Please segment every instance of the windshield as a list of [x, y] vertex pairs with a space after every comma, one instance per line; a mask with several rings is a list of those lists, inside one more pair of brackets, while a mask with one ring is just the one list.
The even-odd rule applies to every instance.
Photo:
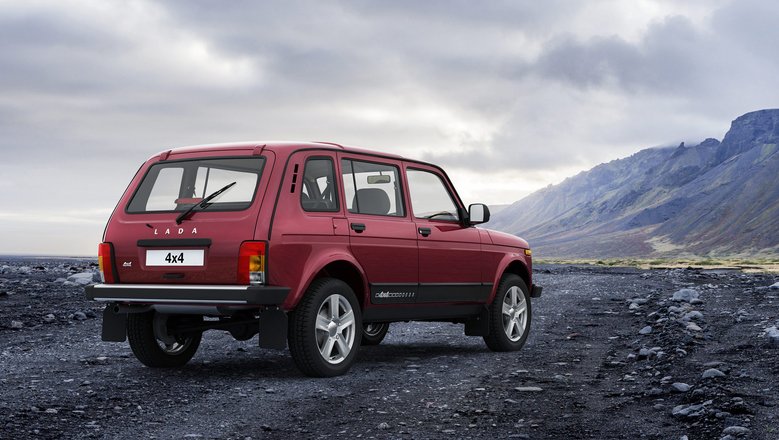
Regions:
[[126, 209], [128, 213], [173, 212], [185, 211], [200, 203], [210, 194], [234, 182], [229, 191], [224, 191], [209, 201], [209, 211], [245, 210], [252, 204], [262, 172], [265, 161], [262, 157], [243, 158], [200, 159], [157, 163], [150, 167]]

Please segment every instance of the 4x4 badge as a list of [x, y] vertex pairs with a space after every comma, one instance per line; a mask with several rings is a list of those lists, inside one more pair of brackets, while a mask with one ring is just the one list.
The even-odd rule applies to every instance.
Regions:
[[125, 261], [124, 263], [123, 261], [123, 267], [130, 267], [132, 266], [132, 262]]

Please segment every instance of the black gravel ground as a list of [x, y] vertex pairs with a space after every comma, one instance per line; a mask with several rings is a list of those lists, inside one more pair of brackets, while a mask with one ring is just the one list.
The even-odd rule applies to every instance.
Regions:
[[[237, 342], [224, 332], [207, 332], [197, 356], [186, 367], [176, 370], [152, 370], [135, 361], [127, 345], [100, 342], [100, 305], [85, 301], [78, 274], [96, 270], [92, 260], [0, 258], [0, 438], [397, 438], [662, 439], [779, 438], [779, 341], [766, 331], [779, 324], [779, 290], [767, 287], [779, 281], [778, 275], [689, 270], [644, 271], [627, 268], [541, 266], [535, 278], [544, 288], [544, 296], [534, 302], [532, 333], [526, 347], [518, 354], [489, 352], [481, 339], [464, 336], [461, 325], [438, 323], [396, 323], [381, 346], [363, 348], [348, 375], [327, 380], [303, 377], [296, 369], [287, 351], [262, 350], [255, 341]], [[676, 294], [693, 302], [672, 300], [674, 294], [685, 287], [694, 290]]]

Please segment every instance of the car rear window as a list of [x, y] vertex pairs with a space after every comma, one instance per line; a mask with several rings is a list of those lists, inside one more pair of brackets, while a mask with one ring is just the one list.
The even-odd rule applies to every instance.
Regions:
[[150, 167], [127, 207], [127, 213], [173, 212], [187, 210], [194, 204], [200, 203], [205, 198], [228, 185], [233, 185], [208, 202], [208, 211], [226, 211], [247, 209], [253, 202], [265, 162], [263, 157], [251, 157], [249, 158], [224, 158], [172, 161], [154, 164]]

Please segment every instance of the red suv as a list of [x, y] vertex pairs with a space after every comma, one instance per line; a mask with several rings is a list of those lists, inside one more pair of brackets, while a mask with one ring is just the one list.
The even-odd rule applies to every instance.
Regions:
[[157, 154], [141, 166], [112, 214], [99, 247], [99, 262], [103, 283], [85, 288], [88, 299], [107, 302], [103, 317], [102, 338], [106, 341], [128, 341], [136, 357], [149, 367], [174, 367], [186, 364], [196, 352], [204, 330], [225, 330], [238, 340], [247, 340], [259, 333], [259, 346], [282, 349], [288, 345], [297, 367], [309, 376], [334, 376], [349, 370], [361, 344], [379, 344], [393, 321], [445, 321], [464, 324], [465, 335], [482, 336], [490, 349], [497, 351], [519, 350], [528, 338], [531, 316], [531, 298], [540, 296], [541, 288], [532, 284], [532, 260], [528, 242], [514, 236], [473, 226], [490, 220], [488, 206], [474, 203], [466, 209], [444, 171], [435, 165], [392, 155], [325, 143], [250, 143], [180, 148]]

